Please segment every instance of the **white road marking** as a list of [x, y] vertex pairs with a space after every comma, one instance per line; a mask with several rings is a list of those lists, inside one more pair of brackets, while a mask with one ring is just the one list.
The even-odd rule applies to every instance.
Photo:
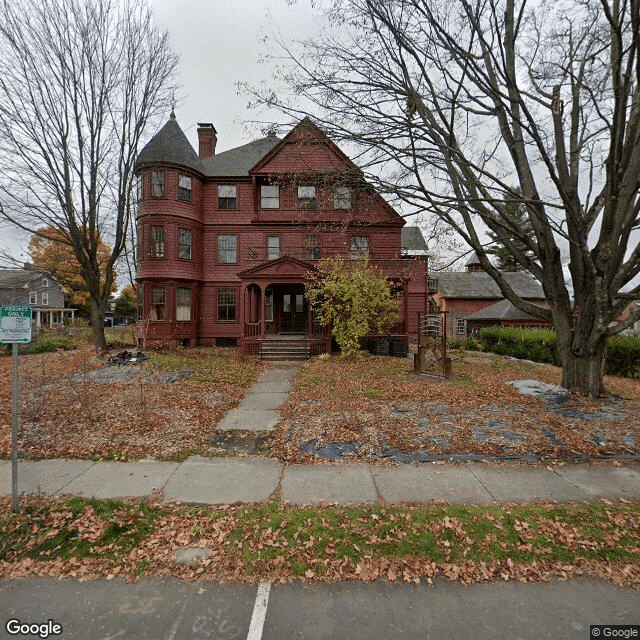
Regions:
[[165, 636], [165, 640], [174, 640], [180, 623], [183, 617], [187, 607], [191, 600], [194, 592], [194, 587], [191, 587], [188, 592], [183, 604], [181, 608], [178, 617], [174, 621], [168, 631], [167, 635]]
[[271, 583], [267, 582], [261, 582], [258, 588], [252, 616], [248, 633], [247, 640], [261, 640], [263, 627], [266, 615], [267, 608]]

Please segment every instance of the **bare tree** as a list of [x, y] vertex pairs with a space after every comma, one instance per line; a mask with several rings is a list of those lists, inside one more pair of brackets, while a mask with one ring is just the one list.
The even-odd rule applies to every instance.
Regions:
[[[629, 301], [639, 295], [640, 250], [638, 242], [640, 159], [640, 4], [635, 0], [362, 0], [329, 0], [319, 3], [336, 28], [318, 30], [320, 34], [299, 53], [283, 43], [291, 64], [282, 66], [282, 76], [294, 91], [289, 95], [269, 90], [252, 92], [257, 101], [296, 117], [309, 113], [334, 139], [351, 143], [360, 151], [359, 162], [377, 186], [419, 212], [428, 212], [451, 225], [477, 253], [485, 270], [495, 279], [504, 295], [523, 311], [552, 322], [557, 332], [565, 387], [595, 396], [603, 392], [603, 365], [610, 325]], [[542, 285], [550, 307], [544, 309], [519, 298], [487, 258], [487, 228]], [[534, 234], [531, 238], [510, 226], [504, 203], [525, 207]], [[568, 261], [569, 285], [565, 281], [563, 260]]]
[[[174, 92], [173, 75], [178, 60], [169, 47], [167, 35], [155, 27], [145, 0], [24, 0], [20, 2], [3, 2], [0, 8], [0, 218], [31, 234], [43, 226], [57, 230], [60, 235], [49, 239], [63, 242], [74, 249], [90, 297], [96, 349], [100, 351], [106, 347], [103, 327], [105, 312], [114, 277], [114, 266], [125, 247], [132, 211], [133, 170], [139, 144], [148, 123], [153, 128], [157, 117], [168, 113]], [[113, 247], [105, 265], [98, 257], [101, 240]]]

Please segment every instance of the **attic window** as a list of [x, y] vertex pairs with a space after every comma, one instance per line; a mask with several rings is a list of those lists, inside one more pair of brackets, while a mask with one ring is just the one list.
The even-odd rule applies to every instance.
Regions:
[[316, 190], [315, 186], [304, 186], [302, 185], [297, 188], [298, 201], [298, 205], [300, 209], [312, 210], [316, 209]]
[[261, 185], [261, 208], [266, 209], [279, 209], [279, 186], [265, 185]]
[[152, 181], [152, 196], [157, 197], [164, 197], [165, 193], [165, 174], [163, 170], [158, 171], [151, 171]]
[[192, 178], [183, 174], [179, 175], [178, 190], [178, 198], [186, 202], [191, 202], [192, 198]]
[[346, 210], [351, 209], [351, 201], [352, 191], [350, 187], [340, 186], [342, 187], [335, 187], [333, 197], [334, 209], [341, 210]]
[[49, 286], [49, 282], [47, 278], [43, 278], [42, 281], [42, 287], [44, 288], [48, 288]]
[[235, 185], [218, 185], [218, 209], [237, 209], [237, 194]]

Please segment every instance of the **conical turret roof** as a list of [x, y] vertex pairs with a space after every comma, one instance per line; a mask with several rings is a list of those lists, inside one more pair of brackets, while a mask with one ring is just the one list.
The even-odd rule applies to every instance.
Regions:
[[178, 165], [203, 173], [203, 166], [200, 159], [177, 122], [174, 112], [167, 122], [140, 152], [137, 159], [137, 166], [146, 165], [169, 164]]

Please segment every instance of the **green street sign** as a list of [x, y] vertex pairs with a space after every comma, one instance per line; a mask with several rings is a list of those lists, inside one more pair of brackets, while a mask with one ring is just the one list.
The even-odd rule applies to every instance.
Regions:
[[0, 343], [28, 343], [31, 341], [32, 313], [32, 308], [28, 306], [2, 306], [0, 312]]

